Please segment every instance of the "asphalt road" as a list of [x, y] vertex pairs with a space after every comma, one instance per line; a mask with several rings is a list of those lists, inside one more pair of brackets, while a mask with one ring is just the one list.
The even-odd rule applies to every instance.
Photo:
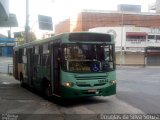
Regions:
[[131, 68], [125, 67], [117, 68], [117, 82], [118, 80], [117, 89], [117, 93], [115, 96], [101, 97], [97, 97], [87, 98], [75, 100], [65, 101], [57, 98], [53, 98], [50, 102], [46, 100], [36, 93], [20, 87], [19, 81], [14, 80], [13, 76], [9, 76], [4, 74], [0, 74], [0, 111], [1, 117], [5, 117], [7, 113], [14, 115], [13, 117], [24, 118], [22, 119], [28, 120], [32, 119], [36, 120], [40, 119], [42, 120], [47, 118], [47, 120], [50, 119], [68, 120], [73, 119], [73, 120], [78, 119], [76, 120], [83, 119], [97, 119], [97, 115], [104, 114], [139, 114], [156, 113], [160, 113], [160, 73], [159, 75], [160, 68], [150, 67], [152, 68], [129, 67]]
[[117, 98], [141, 110], [145, 113], [159, 113], [160, 115], [160, 67], [149, 67], [145, 68], [133, 68], [123, 69], [125, 68], [120, 69], [117, 71], [118, 85], [118, 89]]

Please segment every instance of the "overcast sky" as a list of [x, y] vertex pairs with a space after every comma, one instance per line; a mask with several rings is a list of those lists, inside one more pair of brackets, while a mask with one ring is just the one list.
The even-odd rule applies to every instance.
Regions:
[[[39, 14], [53, 16], [53, 22], [56, 23], [68, 17], [73, 13], [79, 10], [83, 9], [87, 9], [106, 10], [116, 10], [118, 4], [129, 4], [140, 5], [142, 6], [142, 10], [143, 12], [147, 12], [148, 10], [148, 4], [153, 3], [156, 1], [154, 0], [29, 0], [30, 6], [29, 5], [30, 11], [30, 21], [33, 25], [35, 19], [37, 19], [37, 14]], [[25, 1], [27, 0], [10, 0], [10, 12], [13, 13], [17, 14], [17, 18], [20, 26], [23, 26], [25, 23]]]
[[[38, 28], [37, 17], [38, 19], [37, 15], [44, 15], [51, 16], [53, 21], [53, 24], [56, 24], [61, 21], [67, 18], [78, 11], [82, 10], [83, 9], [105, 10], [117, 10], [117, 5], [120, 4], [126, 4], [141, 5], [142, 11], [143, 12], [147, 12], [148, 10], [148, 5], [155, 2], [157, 0], [29, 0], [29, 18], [30, 28], [31, 28], [33, 32], [35, 32], [34, 29], [37, 30]], [[10, 7], [10, 13], [14, 13], [17, 15], [18, 25], [19, 23], [19, 28], [15, 28], [18, 30], [16, 31], [22, 31], [24, 30], [25, 22], [25, 4], [26, 0], [10, 0], [9, 9]], [[13, 31], [15, 30], [13, 27]]]

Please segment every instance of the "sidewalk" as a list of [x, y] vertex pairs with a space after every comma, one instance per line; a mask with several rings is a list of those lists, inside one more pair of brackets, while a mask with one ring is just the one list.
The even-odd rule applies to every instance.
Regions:
[[20, 81], [16, 80], [15, 79], [12, 75], [4, 74], [0, 73], [0, 86], [5, 85], [19, 84], [19, 82]]
[[[11, 57], [0, 57], [0, 73], [8, 73], [8, 66], [9, 64], [13, 65], [13, 58]], [[9, 73], [13, 73], [13, 68], [12, 67], [9, 69]]]

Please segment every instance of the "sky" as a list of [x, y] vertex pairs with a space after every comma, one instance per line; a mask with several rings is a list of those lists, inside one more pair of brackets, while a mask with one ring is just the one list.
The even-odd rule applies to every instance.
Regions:
[[[117, 10], [117, 5], [120, 4], [126, 4], [141, 5], [142, 11], [143, 12], [147, 12], [148, 10], [148, 5], [155, 2], [157, 0], [29, 0], [29, 18], [30, 28], [34, 31], [35, 28], [36, 30], [38, 25], [37, 18], [38, 18], [37, 15], [44, 15], [51, 16], [54, 25], [61, 21], [62, 21], [72, 15], [83, 9], [105, 10]], [[19, 26], [18, 30], [20, 31], [24, 29], [25, 23], [25, 4], [26, 0], [10, 0], [9, 8], [10, 12], [11, 13], [15, 13], [17, 16]]]

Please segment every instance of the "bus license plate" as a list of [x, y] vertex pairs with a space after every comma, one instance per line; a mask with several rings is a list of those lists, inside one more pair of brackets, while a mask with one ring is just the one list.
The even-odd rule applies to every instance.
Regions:
[[88, 90], [88, 92], [97, 92], [97, 90], [95, 89], [92, 89]]

